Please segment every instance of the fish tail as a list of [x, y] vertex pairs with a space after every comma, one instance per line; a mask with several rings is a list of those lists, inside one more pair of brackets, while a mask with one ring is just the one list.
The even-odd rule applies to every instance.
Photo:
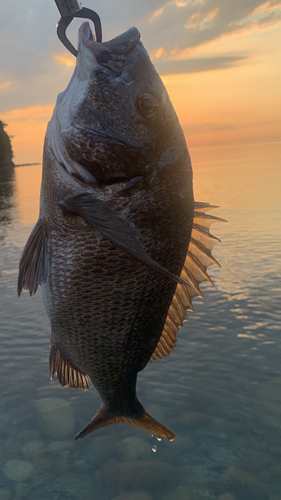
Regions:
[[175, 433], [152, 417], [143, 409], [141, 416], [137, 418], [131, 418], [119, 416], [117, 417], [112, 415], [108, 409], [103, 405], [98, 412], [86, 427], [85, 427], [76, 435], [75, 440], [80, 438], [84, 438], [88, 434], [103, 427], [119, 423], [123, 423], [129, 426], [136, 427], [146, 430], [151, 434], [152, 434], [159, 438], [165, 437], [171, 441], [176, 437]]

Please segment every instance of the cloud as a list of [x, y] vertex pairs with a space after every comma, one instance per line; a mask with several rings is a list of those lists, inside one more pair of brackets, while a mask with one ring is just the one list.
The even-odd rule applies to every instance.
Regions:
[[227, 123], [219, 123], [211, 122], [207, 123], [203, 122], [205, 123], [189, 124], [182, 124], [182, 126], [184, 133], [188, 136], [195, 134], [200, 134], [202, 135], [209, 132], [219, 132], [224, 131], [233, 130], [237, 127], [233, 124]]
[[[265, 30], [277, 25], [281, 20], [281, 2], [277, 0], [155, 0], [118, 0], [105, 0], [98, 5], [94, 0], [84, 0], [87, 7], [98, 10], [102, 20], [104, 39], [110, 39], [136, 24], [142, 35], [142, 40], [149, 53], [158, 56], [154, 61], [160, 73], [191, 72], [227, 68], [247, 61], [246, 56], [253, 55], [239, 52], [228, 54], [213, 54], [214, 58], [206, 59], [200, 58], [200, 48], [210, 42], [231, 35], [238, 35], [246, 31]], [[0, 111], [42, 103], [54, 102], [57, 94], [65, 88], [70, 78], [75, 59], [63, 49], [56, 35], [56, 25], [60, 16], [54, 0], [13, 0], [2, 2], [1, 8], [0, 31], [0, 42], [2, 49], [0, 55], [0, 91], [5, 93], [5, 99], [1, 99]], [[77, 29], [82, 20], [74, 20], [68, 28], [68, 36], [76, 46]], [[199, 50], [199, 59], [187, 59], [195, 48]]]
[[[170, 52], [174, 50], [179, 54], [187, 49], [198, 47], [209, 42], [229, 35], [238, 34], [242, 31], [268, 28], [281, 22], [281, 2], [274, 1], [254, 0], [210, 0], [206, 1], [196, 0], [191, 0], [186, 2], [170, 1], [166, 2], [162, 10], [161, 14], [153, 19], [153, 27], [158, 36], [157, 42], [150, 38], [150, 42], [157, 44], [158, 47], [163, 45], [164, 50]], [[152, 47], [153, 51], [157, 47]]]
[[222, 57], [199, 58], [192, 58], [185, 60], [173, 60], [157, 59], [153, 61], [157, 71], [162, 75], [188, 73], [192, 73], [215, 70], [229, 68], [245, 62], [247, 58], [243, 56], [220, 56]]
[[7, 120], [11, 123], [21, 121], [32, 120], [37, 123], [42, 121], [46, 122], [46, 119], [50, 119], [52, 113], [53, 105], [47, 105], [45, 106], [41, 105], [39, 106], [33, 106], [28, 108], [24, 108], [14, 109], [3, 114], [5, 120]]
[[62, 64], [63, 64], [69, 67], [75, 67], [76, 62], [75, 58], [71, 57], [66, 54], [60, 55], [58, 54], [54, 56], [54, 59]]
[[0, 113], [6, 112], [15, 108], [29, 107], [39, 105], [45, 105], [51, 103], [55, 103], [58, 94], [65, 89], [72, 75], [73, 69], [63, 64], [59, 64], [57, 61], [53, 61], [53, 66], [50, 72], [34, 75], [31, 81], [19, 80], [8, 87], [4, 89], [0, 90], [1, 99], [0, 103]]
[[10, 86], [10, 84], [11, 86], [13, 82], [11, 81], [8, 81], [4, 82], [0, 82], [0, 90], [3, 89], [4, 89]]

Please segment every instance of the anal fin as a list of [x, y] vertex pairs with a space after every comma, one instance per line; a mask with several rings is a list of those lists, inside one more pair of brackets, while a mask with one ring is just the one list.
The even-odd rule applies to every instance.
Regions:
[[58, 349], [54, 345], [52, 341], [50, 344], [51, 349], [49, 359], [49, 363], [50, 377], [52, 381], [55, 374], [56, 374], [61, 385], [64, 387], [68, 385], [72, 389], [77, 389], [88, 390], [91, 385], [91, 381], [88, 375], [80, 372], [74, 368], [67, 362], [64, 359], [61, 355]]

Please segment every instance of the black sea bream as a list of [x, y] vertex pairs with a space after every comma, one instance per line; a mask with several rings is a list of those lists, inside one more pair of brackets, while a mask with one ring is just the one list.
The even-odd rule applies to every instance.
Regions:
[[186, 318], [186, 310], [192, 310], [191, 298], [201, 294], [198, 283], [208, 280], [207, 267], [216, 262], [210, 252], [217, 239], [209, 234], [209, 225], [218, 219], [205, 214], [212, 206], [204, 203], [193, 203], [192, 168], [182, 129], [164, 86], [140, 40], [139, 32], [135, 27], [105, 44], [94, 41], [89, 24], [85, 21], [80, 28], [76, 69], [67, 88], [58, 98], [53, 116], [48, 126], [45, 142], [39, 219], [28, 240], [20, 261], [18, 291], [27, 290], [33, 295], [39, 285], [43, 283], [43, 297], [51, 325], [50, 377], [57, 373], [60, 384], [73, 388], [88, 389], [92, 381], [103, 401], [101, 409], [92, 420], [76, 437], [83, 437], [88, 433], [110, 424], [121, 423], [145, 429], [157, 436], [173, 439], [175, 434], [148, 414], [136, 397], [136, 377], [149, 361], [167, 356], [174, 348], [178, 329]]

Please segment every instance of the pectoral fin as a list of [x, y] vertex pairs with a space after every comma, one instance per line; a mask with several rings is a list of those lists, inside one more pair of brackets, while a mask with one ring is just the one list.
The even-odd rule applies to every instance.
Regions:
[[20, 259], [19, 265], [18, 288], [18, 296], [20, 296], [22, 290], [29, 291], [30, 295], [31, 296], [35, 294], [38, 287], [46, 278], [48, 271], [47, 246], [47, 240], [41, 219], [39, 219], [33, 229], [28, 239]]
[[98, 231], [109, 240], [127, 253], [140, 261], [146, 266], [165, 275], [176, 282], [191, 286], [186, 281], [172, 273], [152, 259], [146, 251], [143, 245], [140, 241], [140, 233], [136, 226], [122, 215], [114, 210], [107, 204], [101, 200], [93, 198], [87, 193], [82, 193], [59, 202], [68, 212], [78, 214], [87, 221], [92, 227]]

